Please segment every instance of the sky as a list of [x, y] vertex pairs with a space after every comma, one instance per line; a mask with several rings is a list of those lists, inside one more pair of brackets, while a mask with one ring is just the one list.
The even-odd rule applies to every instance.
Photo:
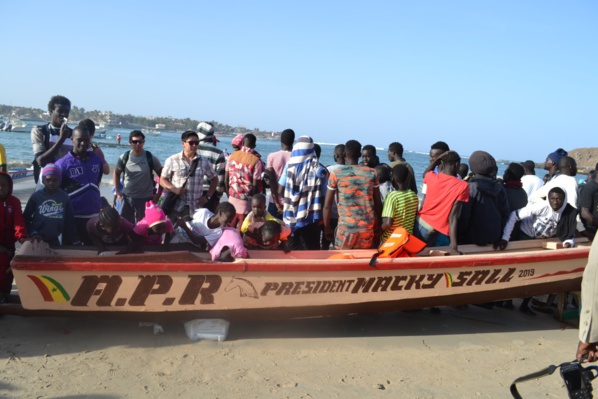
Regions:
[[279, 131], [290, 127], [299, 135], [310, 135], [318, 142], [343, 143], [351, 139], [385, 148], [393, 141], [400, 141], [406, 150], [428, 152], [431, 144], [441, 139], [465, 157], [475, 150], [486, 150], [499, 159], [544, 161], [547, 154], [562, 146], [567, 150], [598, 145], [598, 2], [541, 0], [467, 1], [191, 1], [16, 1], [0, 0], [2, 51], [4, 58], [0, 65], [0, 104], [45, 108], [52, 94], [66, 95], [76, 107], [126, 114], [214, 120], [228, 125]]

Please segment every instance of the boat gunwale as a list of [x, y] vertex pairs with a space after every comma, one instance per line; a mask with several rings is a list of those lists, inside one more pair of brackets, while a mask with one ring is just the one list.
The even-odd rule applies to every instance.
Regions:
[[[490, 252], [471, 254], [465, 254], [461, 256], [427, 256], [406, 258], [378, 259], [374, 267], [369, 266], [370, 257], [375, 251], [369, 251], [370, 256], [350, 259], [307, 258], [310, 252], [321, 254], [322, 251], [302, 251], [302, 258], [285, 259], [277, 258], [261, 259], [257, 258], [241, 259], [231, 263], [213, 261], [201, 258], [188, 251], [161, 253], [161, 260], [151, 261], [143, 261], [143, 257], [148, 259], [153, 255], [147, 254], [140, 259], [140, 255], [122, 255], [102, 257], [82, 257], [17, 255], [12, 262], [12, 267], [17, 271], [109, 271], [132, 272], [202, 272], [206, 271], [221, 272], [334, 272], [392, 270], [492, 267], [572, 260], [588, 257], [590, 246], [582, 246], [567, 249], [549, 250], [540, 248], [516, 252]], [[344, 253], [352, 253], [349, 251], [329, 251]], [[175, 261], [182, 256], [186, 261]]]

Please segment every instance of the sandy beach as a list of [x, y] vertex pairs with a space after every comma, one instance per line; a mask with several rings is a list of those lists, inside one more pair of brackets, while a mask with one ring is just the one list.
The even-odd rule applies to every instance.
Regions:
[[[0, 398], [136, 398], [140, 397], [275, 398], [510, 398], [509, 386], [515, 378], [574, 358], [578, 330], [557, 321], [550, 315], [539, 313], [534, 318], [515, 311], [497, 308], [492, 311], [471, 305], [466, 309], [443, 308], [440, 315], [425, 311], [279, 321], [233, 322], [226, 342], [192, 341], [186, 336], [182, 321], [163, 324], [164, 334], [154, 335], [152, 327], [140, 327], [138, 322], [74, 318], [22, 317], [0, 316]], [[556, 374], [545, 378], [520, 384], [519, 390], [524, 398], [566, 398], [567, 394], [560, 376]], [[25, 202], [32, 189], [32, 181], [15, 184], [15, 195]], [[103, 185], [102, 192], [111, 200], [109, 185]]]
[[[549, 315], [526, 316], [516, 311], [497, 309], [491, 311], [471, 306], [463, 311], [445, 307], [439, 316], [426, 311], [281, 321], [241, 322], [231, 324], [227, 342], [189, 341], [181, 323], [163, 324], [164, 334], [154, 336], [152, 327], [140, 327], [136, 322], [95, 320], [83, 318], [26, 318], [3, 316], [0, 349], [2, 361], [0, 396], [8, 398], [126, 398], [149, 397], [268, 398], [510, 398], [509, 385], [515, 378], [553, 364], [574, 359], [577, 330], [559, 323]], [[520, 384], [520, 393], [525, 397], [567, 398], [561, 377], [556, 375]]]

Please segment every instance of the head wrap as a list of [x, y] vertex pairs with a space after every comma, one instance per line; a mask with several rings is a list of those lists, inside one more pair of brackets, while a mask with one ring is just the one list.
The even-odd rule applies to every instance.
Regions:
[[494, 158], [488, 153], [484, 151], [476, 151], [471, 154], [469, 161], [470, 168], [472, 172], [477, 175], [491, 176], [496, 173], [496, 162]]
[[49, 175], [53, 175], [57, 177], [60, 182], [62, 179], [62, 172], [59, 166], [56, 165], [52, 163], [50, 163], [45, 166], [42, 170], [42, 182], [45, 177]]
[[558, 149], [548, 155], [548, 158], [552, 160], [557, 165], [561, 158], [568, 155], [567, 151], [561, 148]]
[[231, 145], [233, 146], [240, 147], [238, 148], [242, 147], [243, 137], [243, 136], [244, 135], [240, 134], [236, 136], [235, 136], [231, 142]]
[[308, 136], [301, 136], [294, 145], [290, 158], [287, 164], [287, 177], [284, 194], [283, 220], [293, 230], [300, 228], [312, 223], [321, 221], [323, 214], [322, 212], [324, 200], [322, 194], [327, 175], [327, 171], [320, 171], [320, 166], [314, 150], [314, 144], [312, 138]]
[[204, 141], [213, 142], [220, 141], [215, 138], [214, 133], [214, 128], [210, 123], [204, 122], [199, 122], [197, 126], [197, 133], [199, 141]]

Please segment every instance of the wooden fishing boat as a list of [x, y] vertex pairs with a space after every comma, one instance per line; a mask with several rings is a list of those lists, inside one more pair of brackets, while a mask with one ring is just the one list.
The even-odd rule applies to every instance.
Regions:
[[12, 268], [23, 309], [54, 314], [88, 313], [97, 316], [112, 316], [123, 315], [145, 319], [182, 318], [266, 319], [317, 316], [414, 309], [437, 306], [468, 304], [568, 291], [579, 289], [590, 246], [588, 242], [580, 242], [573, 248], [562, 248], [553, 240], [511, 242], [507, 251], [498, 252], [489, 247], [462, 246], [463, 256], [432, 256], [443, 253], [443, 247], [412, 258], [378, 259], [373, 267], [368, 264], [375, 250], [329, 251], [295, 251], [285, 254], [279, 251], [250, 251], [250, 258], [228, 263], [210, 261], [207, 253], [186, 251], [160, 252], [147, 252], [143, 254], [97, 256], [93, 250], [69, 249], [51, 249], [43, 243], [25, 243], [12, 261]]

